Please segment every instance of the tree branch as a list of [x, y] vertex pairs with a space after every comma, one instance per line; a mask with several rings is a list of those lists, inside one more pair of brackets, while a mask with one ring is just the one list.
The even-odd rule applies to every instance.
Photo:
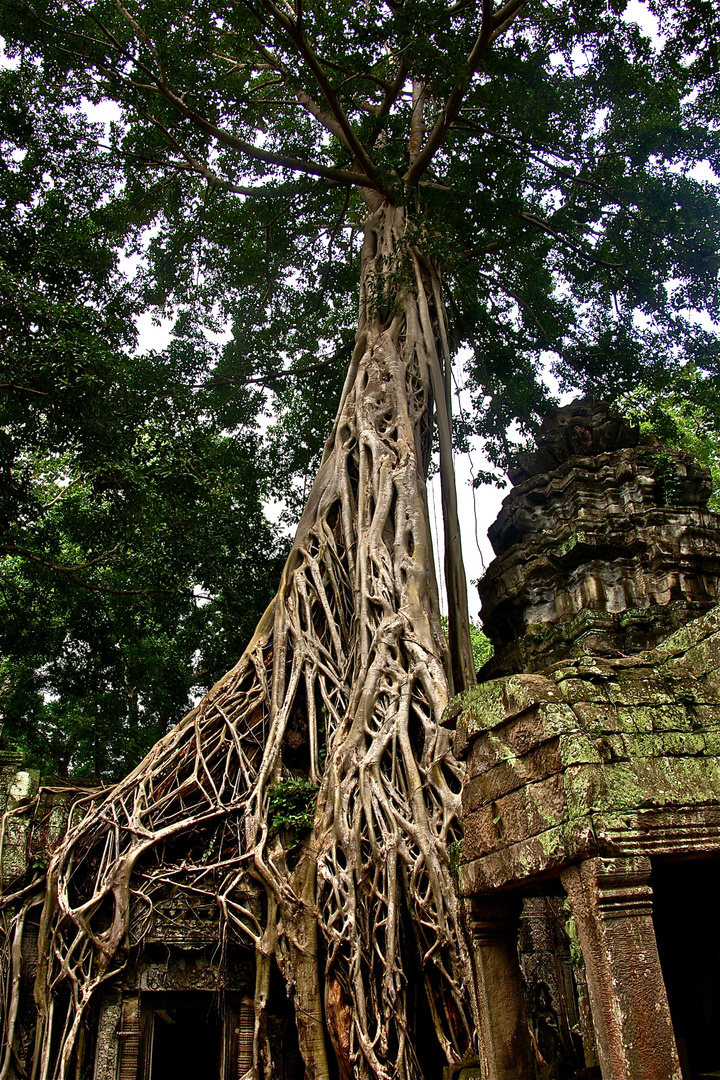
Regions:
[[256, 40], [255, 44], [257, 49], [265, 57], [272, 68], [280, 74], [283, 84], [287, 86], [296, 97], [298, 101], [315, 119], [341, 142], [352, 152], [351, 148], [340, 125], [335, 118], [322, 109], [307, 92], [300, 87], [292, 85], [293, 80], [290, 72], [281, 60], [263, 46]]
[[305, 61], [309, 69], [327, 102], [343, 136], [343, 141], [371, 182], [368, 186], [379, 188], [377, 169], [372, 159], [356, 135], [323, 68], [321, 61], [310, 45], [301, 28], [292, 18], [285, 14], [270, 0], [262, 0], [264, 7], [287, 33], [300, 55]]
[[347, 353], [352, 346], [355, 339], [354, 335], [341, 343], [335, 351], [329, 358], [312, 364], [297, 368], [284, 370], [261, 377], [251, 377], [236, 381], [231, 375], [217, 376], [205, 385], [210, 388], [235, 385], [240, 388], [248, 384], [260, 385], [272, 388], [273, 384], [279, 380], [301, 376], [318, 372], [334, 365], [340, 357]]
[[8, 555], [17, 554], [29, 559], [48, 569], [64, 574], [77, 585], [94, 592], [108, 593], [114, 595], [144, 595], [150, 593], [167, 592], [170, 590], [158, 589], [119, 589], [109, 586], [92, 584], [77, 577], [77, 572], [95, 565], [112, 555], [116, 551], [118, 546], [88, 562], [69, 567], [55, 562], [31, 550], [18, 545], [0, 545], [0, 552]]
[[340, 184], [373, 187], [377, 187], [367, 175], [326, 166], [296, 158], [292, 156], [263, 150], [239, 138], [229, 131], [211, 122], [191, 108], [168, 87], [161, 87], [161, 92], [168, 102], [186, 117], [197, 129], [215, 138], [220, 144], [236, 150], [255, 160], [342, 183]]
[[[151, 85], [145, 87], [161, 94], [169, 104], [191, 122], [196, 129], [212, 137], [221, 144], [237, 151], [254, 160], [334, 181], [340, 184], [364, 187], [376, 187], [366, 174], [328, 167], [291, 156], [264, 150], [236, 136], [231, 132], [210, 121], [188, 105], [183, 96], [176, 94], [169, 85], [155, 48], [129, 12], [116, 0], [119, 9], [135, 34], [146, 44], [157, 63], [157, 74], [153, 71], [136, 56], [127, 50], [93, 12], [86, 12], [104, 34], [119, 54], [134, 62], [150, 81]], [[113, 64], [109, 71], [122, 82], [137, 86], [138, 84]], [[108, 43], [95, 42], [105, 49]], [[74, 0], [77, 6], [85, 10], [78, 0]]]
[[[158, 90], [166, 101], [190, 121], [196, 129], [213, 137], [220, 144], [239, 151], [249, 158], [307, 174], [331, 180], [344, 185], [375, 186], [366, 175], [326, 166], [296, 158], [293, 156], [266, 151], [236, 136], [231, 132], [210, 121], [192, 108], [165, 83], [158, 78], [152, 76]], [[127, 78], [116, 72], [120, 78]]]
[[193, 171], [204, 177], [210, 187], [245, 196], [256, 197], [263, 193], [263, 189], [235, 184], [220, 177], [206, 165], [192, 156], [183, 144], [178, 141], [171, 133], [166, 126], [149, 112], [145, 112], [144, 115], [149, 122], [162, 131], [168, 140], [185, 158], [184, 162], [175, 160], [150, 162], [159, 166], [168, 165], [177, 170]]
[[555, 229], [546, 221], [528, 212], [521, 212], [520, 217], [557, 240], [563, 241], [579, 251], [581, 255], [597, 265], [615, 271], [623, 270], [622, 264], [612, 263], [589, 252], [574, 238]]
[[[34, 395], [46, 398], [52, 401], [56, 400], [49, 393], [22, 386], [12, 383], [4, 383], [0, 385], [0, 390], [14, 390], [22, 393]], [[3, 343], [3, 351], [14, 360], [15, 359]]]
[[412, 94], [413, 102], [408, 149], [410, 162], [413, 163], [417, 158], [421, 150], [422, 141], [425, 133], [424, 115], [425, 93], [424, 84], [419, 80], [413, 78], [412, 85]]
[[483, 13], [480, 31], [466, 62], [466, 72], [462, 80], [456, 83], [447, 100], [431, 132], [423, 149], [404, 175], [405, 183], [410, 186], [417, 184], [420, 177], [430, 164], [435, 154], [443, 142], [449, 129], [459, 112], [473, 76], [477, 71], [488, 46], [509, 27], [525, 5], [526, 0], [511, 0], [495, 14], [492, 13], [492, 0], [483, 0]]

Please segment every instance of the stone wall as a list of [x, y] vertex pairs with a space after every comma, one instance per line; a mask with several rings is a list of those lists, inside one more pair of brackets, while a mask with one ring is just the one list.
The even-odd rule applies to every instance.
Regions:
[[[189, 901], [187, 893], [170, 889], [155, 899], [151, 926], [147, 928], [147, 904], [131, 911], [130, 948], [124, 970], [97, 995], [90, 1011], [84, 1053], [83, 1075], [94, 1080], [151, 1080], [155, 1036], [166, 1022], [189, 1026], [207, 1040], [207, 1017], [214, 1016], [213, 1050], [218, 1056], [217, 1074], [228, 1080], [251, 1076], [253, 1056], [255, 959], [254, 950], [233, 943], [220, 949], [218, 907], [212, 896]], [[98, 793], [97, 784], [40, 778], [37, 771], [24, 768], [22, 755], [0, 750], [0, 868], [2, 872], [2, 894], [7, 902], [0, 914], [5, 935], [14, 936], [22, 900], [33, 899], [33, 904], [23, 917], [19, 956], [12, 971], [0, 971], [0, 985], [7, 985], [14, 976], [19, 977], [21, 992], [17, 1020], [14, 1026], [8, 1080], [20, 1080], [29, 1073], [37, 1015], [32, 994], [37, 967], [39, 921], [44, 895], [44, 871], [61, 837], [87, 810]], [[277, 969], [271, 982], [267, 1022], [276, 1080], [298, 1080], [303, 1072], [297, 1041], [294, 1008]], [[184, 1029], [177, 1038], [188, 1036]]]
[[[720, 1018], [720, 979], [713, 953], [720, 939], [706, 898], [687, 896], [685, 879], [706, 891], [720, 883], [720, 515], [709, 511], [710, 474], [688, 456], [649, 438], [590, 398], [558, 410], [543, 426], [536, 451], [524, 457], [511, 477], [514, 485], [490, 534], [497, 556], [479, 585], [484, 626], [496, 653], [480, 673], [480, 683], [450, 705], [445, 722], [455, 727], [455, 753], [467, 762], [463, 793], [464, 838], [458, 880], [470, 914], [481, 991], [487, 1076], [494, 1080], [588, 1078], [611, 1080], [691, 1080], [720, 1073], [716, 1034]], [[692, 911], [705, 929], [686, 933], [687, 947], [679, 946], [678, 928]]]
[[495, 654], [482, 673], [484, 678], [541, 670], [555, 660], [589, 651], [613, 657], [640, 651], [720, 602], [720, 517], [706, 508], [711, 489], [709, 472], [686, 454], [670, 449], [651, 436], [640, 442], [637, 429], [589, 398], [556, 411], [540, 432], [537, 452], [526, 456], [512, 475], [514, 486], [489, 534], [497, 556], [480, 582], [483, 628], [493, 642]]
[[448, 716], [459, 712], [454, 750], [468, 762], [463, 798], [465, 832], [460, 880], [465, 894], [488, 891], [553, 871], [573, 860], [631, 849], [660, 853], [671, 844], [686, 850], [713, 850], [720, 845], [720, 609], [716, 609], [670, 636], [660, 647], [634, 657], [614, 658], [586, 657], [559, 663], [542, 674], [515, 675], [481, 684], [456, 701]]
[[99, 786], [94, 781], [73, 780], [51, 777], [41, 779], [38, 770], [25, 767], [22, 753], [0, 749], [0, 871], [3, 893], [9, 893], [30, 869], [44, 869], [60, 840], [75, 819], [83, 815]]
[[0, 880], [3, 892], [7, 892], [15, 881], [24, 874], [28, 864], [29, 854], [29, 841], [33, 817], [28, 812], [28, 808], [37, 793], [40, 779], [38, 771], [24, 768], [22, 754], [0, 750]]

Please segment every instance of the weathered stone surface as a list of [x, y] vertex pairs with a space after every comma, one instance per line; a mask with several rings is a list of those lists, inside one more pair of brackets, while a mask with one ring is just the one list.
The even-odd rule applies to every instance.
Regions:
[[[557, 875], [562, 868], [575, 860], [593, 856], [600, 850], [605, 851], [605, 847], [598, 843], [593, 816], [588, 814], [512, 844], [502, 845], [489, 854], [463, 862], [460, 868], [459, 881], [462, 894], [468, 896], [512, 888], [531, 882], [540, 889], [543, 881]], [[463, 860], [465, 860], [465, 846], [463, 846]]]
[[76, 813], [85, 813], [87, 799], [99, 785], [89, 780], [69, 781], [58, 778], [45, 778], [42, 783], [38, 770], [24, 768], [22, 755], [0, 752], [0, 821], [5, 814], [0, 855], [3, 886], [6, 890], [24, 875], [31, 864], [38, 868], [46, 865], [59, 841], [63, 837], [74, 819], [73, 808], [78, 807]]
[[121, 1030], [122, 1002], [120, 993], [113, 988], [104, 995], [99, 1014], [93, 1080], [116, 1080], [118, 1069], [119, 1040], [116, 1033]]
[[540, 1080], [548, 1080], [553, 1077], [569, 1077], [591, 1075], [583, 1071], [597, 1066], [587, 987], [577, 945], [577, 933], [563, 897], [559, 895], [525, 896], [523, 901], [518, 938], [518, 949], [528, 1005], [528, 1018], [533, 1044], [545, 1064], [539, 1062], [535, 1075]]
[[[483, 760], [479, 753], [472, 756], [472, 777], [463, 789], [463, 811], [468, 813], [517, 789], [547, 778], [561, 772], [565, 766], [582, 762], [600, 761], [601, 757], [590, 741], [582, 732], [562, 738], [556, 737], [542, 744], [529, 753], [522, 756], [505, 757], [488, 769], [483, 767]], [[480, 749], [482, 744], [479, 739], [474, 745], [473, 751]]]
[[568, 706], [539, 703], [536, 709], [527, 711], [522, 715], [510, 718], [506, 723], [497, 722], [481, 739], [477, 738], [479, 722], [472, 728], [469, 743], [471, 761], [468, 768], [473, 775], [492, 768], [501, 761], [523, 756], [549, 740], [561, 735], [571, 736], [579, 732], [577, 718]]
[[576, 456], [594, 456], [622, 448], [636, 446], [639, 440], [639, 429], [623, 417], [609, 412], [591, 398], [571, 403], [571, 408], [559, 409], [542, 425], [537, 441], [539, 453], [521, 455], [514, 470], [510, 473], [513, 483], [519, 484], [548, 468], [552, 468]]
[[0, 818], [2, 822], [1, 831], [1, 878], [3, 889], [7, 889], [26, 870], [28, 843], [33, 818], [23, 811], [37, 792], [39, 776], [36, 770], [28, 770], [23, 768], [21, 755], [5, 751], [0, 758]]
[[518, 899], [499, 896], [481, 898], [470, 905], [469, 911], [480, 1002], [480, 1019], [484, 1066], [478, 1076], [491, 1077], [495, 1080], [514, 1080], [527, 1074], [527, 1067], [532, 1055], [527, 1012], [516, 943], [519, 916], [521, 907]]
[[519, 675], [504, 679], [486, 682], [471, 688], [463, 695], [459, 695], [452, 704], [452, 711], [446, 714], [447, 721], [456, 725], [455, 751], [460, 757], [464, 755], [475, 730], [475, 717], [479, 717], [480, 727], [484, 730], [491, 725], [491, 718], [495, 717], [497, 724], [505, 723], [508, 719], [521, 714], [543, 702], [562, 703], [562, 698], [554, 681], [535, 675]]
[[[463, 806], [466, 831], [459, 871], [460, 891], [475, 908], [482, 903], [534, 905], [533, 941], [520, 942], [535, 1060], [518, 1069], [518, 1075], [574, 1075], [576, 1066], [555, 1066], [561, 1031], [582, 1031], [582, 1053], [588, 1069], [599, 1063], [604, 1080], [676, 1080], [691, 1073], [683, 1037], [676, 1043], [652, 922], [651, 866], [672, 872], [675, 858], [720, 856], [720, 607], [720, 517], [706, 510], [709, 475], [687, 457], [650, 440], [639, 446], [637, 432], [590, 400], [562, 409], [541, 433], [538, 452], [524, 459], [491, 536], [498, 556], [480, 585], [485, 629], [493, 640], [496, 655], [480, 674], [489, 680], [452, 705], [456, 752], [466, 760]], [[578, 967], [560, 995], [562, 964], [571, 962], [568, 948], [563, 954], [551, 911], [562, 882]], [[499, 1058], [511, 1051], [500, 1010], [495, 1037]], [[548, 1053], [538, 1057], [539, 1038], [546, 1038]]]
[[584, 959], [603, 1077], [627, 1080], [681, 1080], [681, 1072], [652, 922], [652, 894], [649, 886], [650, 860], [645, 857], [591, 859], [564, 871], [563, 881], [576, 925]]
[[[696, 811], [706, 816], [706, 828], [714, 830], [720, 796], [720, 698], [708, 684], [708, 668], [716, 655], [718, 614], [713, 610], [655, 653], [623, 658], [581, 658], [559, 665], [542, 675], [495, 680], [470, 692], [468, 713], [460, 713], [455, 738], [468, 762], [463, 798], [467, 834], [463, 850], [462, 889], [492, 888], [551, 872], [581, 857], [622, 849], [625, 834], [631, 847], [656, 844], [653, 829], [677, 831], [677, 815]], [[652, 823], [645, 813], [656, 812]]]
[[[484, 670], [487, 677], [522, 671], [539, 671], [558, 658], [587, 651], [614, 656], [641, 651], [709, 609], [720, 601], [720, 517], [706, 508], [711, 489], [708, 472], [687, 455], [668, 448], [652, 437], [639, 444], [637, 430], [596, 402], [586, 398], [554, 413], [540, 432], [538, 447], [511, 476], [515, 484], [489, 534], [497, 556], [480, 583], [484, 629], [494, 643], [495, 654]], [[596, 434], [604, 430], [615, 432], [607, 441]]]

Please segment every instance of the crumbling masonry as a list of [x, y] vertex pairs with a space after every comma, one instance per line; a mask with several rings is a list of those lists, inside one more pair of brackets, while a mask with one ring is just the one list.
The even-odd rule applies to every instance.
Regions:
[[484, 1008], [487, 1075], [493, 1078], [595, 1076], [610, 1080], [692, 1080], [720, 1076], [720, 921], [716, 916], [720, 863], [720, 517], [708, 511], [709, 474], [686, 455], [666, 448], [654, 438], [639, 443], [637, 429], [588, 399], [558, 411], [542, 430], [537, 453], [522, 462], [491, 535], [497, 556], [480, 585], [484, 622], [496, 652], [483, 674], [490, 677], [453, 704], [456, 755], [466, 760], [460, 888], [471, 904]]

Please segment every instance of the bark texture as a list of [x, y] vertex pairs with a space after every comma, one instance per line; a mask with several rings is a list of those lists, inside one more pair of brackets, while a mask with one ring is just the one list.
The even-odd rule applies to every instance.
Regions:
[[[415, 1078], [423, 1074], [416, 1055], [414, 989], [424, 982], [437, 1036], [449, 1064], [473, 1056], [479, 1019], [469, 950], [447, 850], [460, 836], [460, 770], [440, 720], [454, 682], [449, 652], [441, 625], [428, 519], [425, 478], [430, 450], [433, 395], [436, 400], [444, 469], [449, 469], [449, 421], [441, 365], [449, 362], [439, 277], [410, 239], [404, 210], [383, 204], [369, 219], [364, 246], [359, 330], [336, 421], [277, 592], [240, 662], [105, 800], [70, 833], [51, 863], [41, 930], [36, 998], [41, 1020], [35, 1078], [65, 1078], [74, 1067], [78, 1032], [97, 987], [119, 973], [152, 924], [155, 903], [171, 889], [217, 901], [221, 940], [254, 946], [256, 957], [255, 1075], [272, 1076], [271, 1046], [264, 1033], [271, 963], [276, 958], [295, 1003], [301, 1051], [312, 1080], [328, 1077], [324, 1032], [329, 1031], [342, 1078]], [[317, 786], [312, 830], [296, 845], [273, 825], [272, 798], [289, 776], [302, 774]], [[455, 683], [473, 681], [466, 609], [456, 617]], [[464, 579], [448, 498], [449, 595]], [[53, 1019], [61, 984], [71, 991], [66, 1015]], [[64, 1026], [59, 1058], [50, 1052], [50, 1029]]]

